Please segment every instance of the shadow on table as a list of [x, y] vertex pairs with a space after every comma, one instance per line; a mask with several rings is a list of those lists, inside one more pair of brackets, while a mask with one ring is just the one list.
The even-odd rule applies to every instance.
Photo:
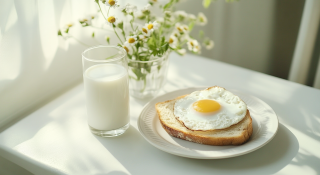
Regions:
[[[112, 138], [106, 138], [96, 137], [109, 152], [132, 174], [153, 174], [176, 173], [193, 174], [201, 172], [202, 174], [223, 173], [228, 173], [233, 172], [236, 174], [263, 174], [261, 173], [270, 174], [277, 172], [289, 164], [299, 151], [299, 142], [289, 129], [287, 129], [284, 125], [279, 124], [278, 132], [274, 138], [265, 146], [249, 154], [237, 157], [217, 160], [202, 160], [185, 158], [169, 154], [161, 151], [154, 147], [145, 140], [135, 128], [131, 126], [126, 133], [118, 137]], [[160, 172], [155, 172], [155, 170], [164, 169]]]

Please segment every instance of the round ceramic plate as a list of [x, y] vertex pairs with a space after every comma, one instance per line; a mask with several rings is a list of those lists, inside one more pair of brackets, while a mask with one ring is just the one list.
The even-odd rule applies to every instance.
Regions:
[[259, 149], [268, 143], [276, 134], [278, 127], [278, 119], [275, 113], [271, 107], [261, 100], [253, 96], [234, 90], [228, 90], [241, 98], [246, 103], [252, 117], [253, 133], [248, 142], [242, 145], [236, 146], [214, 146], [198, 144], [173, 137], [168, 134], [162, 127], [155, 109], [155, 103], [170, 100], [182, 95], [188, 94], [194, 91], [205, 89], [204, 87], [194, 87], [196, 88], [191, 88], [174, 91], [155, 98], [145, 105], [138, 119], [138, 128], [143, 136], [150, 144], [163, 151], [176, 155], [184, 157], [202, 159], [219, 159], [233, 157], [243, 155]]

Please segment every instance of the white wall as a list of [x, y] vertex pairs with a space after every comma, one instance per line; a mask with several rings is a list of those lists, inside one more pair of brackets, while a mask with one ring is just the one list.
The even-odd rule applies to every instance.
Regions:
[[[304, 4], [304, 0], [298, 0], [294, 1], [288, 0], [242, 0], [231, 3], [227, 3], [223, 0], [218, 0], [213, 2], [208, 9], [203, 9], [201, 1], [188, 0], [179, 6], [179, 8], [196, 14], [200, 11], [204, 12], [208, 18], [208, 24], [204, 30], [207, 35], [215, 41], [215, 49], [207, 51], [203, 49], [203, 56], [214, 59], [275, 76], [286, 79], [288, 75], [298, 32], [301, 17]], [[198, 30], [193, 33], [197, 34]]]

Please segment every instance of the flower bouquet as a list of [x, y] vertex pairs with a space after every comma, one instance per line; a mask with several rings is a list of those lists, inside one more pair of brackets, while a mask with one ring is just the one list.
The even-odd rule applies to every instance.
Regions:
[[[196, 25], [202, 26], [207, 24], [207, 19], [204, 14], [200, 12], [197, 16], [181, 11], [177, 11], [175, 6], [180, 0], [171, 0], [165, 4], [161, 4], [155, 0], [149, 0], [149, 3], [140, 10], [134, 5], [128, 3], [124, 6], [120, 6], [117, 0], [94, 0], [99, 8], [99, 12], [104, 19], [106, 24], [111, 27], [118, 39], [118, 46], [126, 50], [128, 59], [128, 68], [130, 80], [130, 94], [135, 97], [142, 98], [156, 95], [159, 90], [165, 83], [168, 65], [168, 54], [172, 51], [185, 56], [187, 49], [192, 53], [201, 54], [201, 43], [189, 34]], [[204, 33], [200, 31], [199, 37], [202, 42], [202, 46], [208, 49], [213, 48], [214, 42], [208, 38], [204, 37]], [[83, 27], [97, 27], [92, 25], [92, 20], [96, 20], [94, 15], [91, 18], [78, 20]], [[59, 30], [58, 35], [66, 37], [72, 25], [69, 25], [63, 32]], [[106, 36], [106, 42], [110, 43], [110, 38]], [[95, 37], [93, 32], [92, 37]]]

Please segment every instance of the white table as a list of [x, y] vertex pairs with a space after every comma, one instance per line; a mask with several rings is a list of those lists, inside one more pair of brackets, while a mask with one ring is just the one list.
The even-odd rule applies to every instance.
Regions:
[[35, 174], [107, 174], [114, 175], [135, 174], [139, 175], [144, 174], [182, 174], [186, 175], [203, 174], [308, 174], [320, 174], [320, 90], [298, 84], [234, 66], [192, 55], [182, 57], [172, 54], [168, 76], [168, 81], [161, 94], [179, 89], [196, 86], [210, 86], [217, 85], [227, 88], [236, 89], [260, 98], [271, 106], [277, 114], [280, 122], [278, 132], [274, 138], [265, 146], [251, 153], [239, 157], [216, 160], [199, 160], [180, 157], [166, 153], [152, 146], [141, 136], [137, 127], [137, 120], [140, 112], [147, 101], [131, 98], [131, 126], [124, 135], [114, 138], [102, 138], [91, 134], [87, 126], [85, 102], [83, 84], [80, 84], [5, 130], [0, 135], [0, 155], [8, 159]]

